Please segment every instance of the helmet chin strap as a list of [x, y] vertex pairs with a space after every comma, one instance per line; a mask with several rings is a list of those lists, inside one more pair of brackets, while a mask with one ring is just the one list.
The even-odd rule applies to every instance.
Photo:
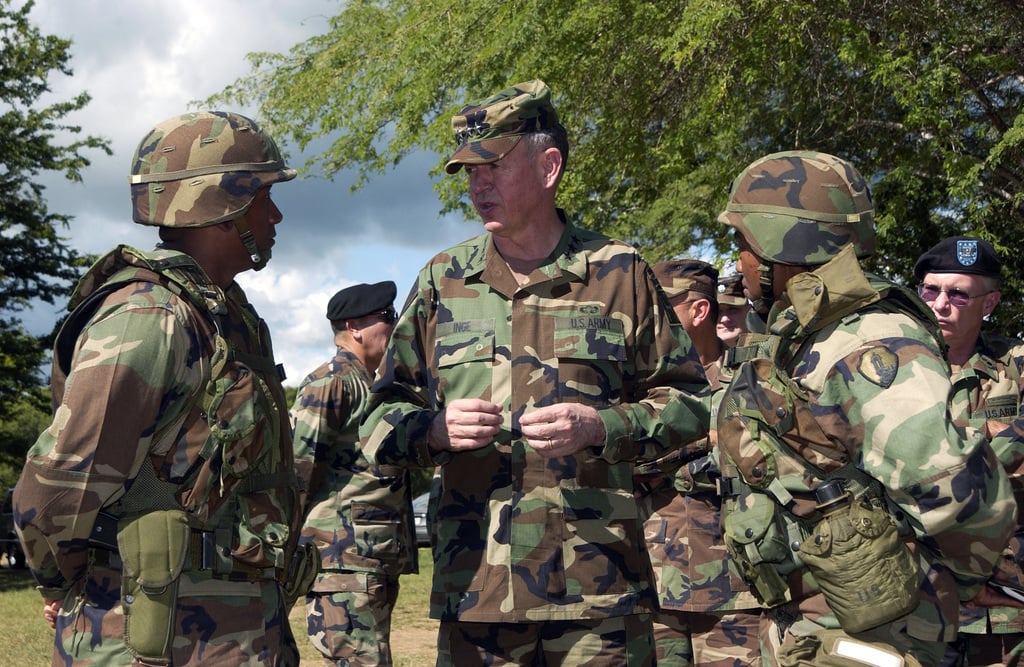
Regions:
[[248, 253], [253, 266], [253, 271], [259, 271], [267, 265], [272, 253], [270, 249], [264, 250], [260, 250], [256, 243], [255, 239], [243, 215], [236, 218], [233, 221], [240, 238]]
[[759, 257], [758, 271], [759, 275], [759, 283], [761, 290], [761, 295], [759, 299], [752, 301], [752, 309], [763, 317], [768, 314], [774, 301], [774, 297], [773, 264]]

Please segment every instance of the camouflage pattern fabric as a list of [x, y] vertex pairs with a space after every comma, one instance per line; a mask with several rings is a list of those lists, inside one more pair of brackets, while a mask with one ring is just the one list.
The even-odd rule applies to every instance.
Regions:
[[[1010, 478], [1017, 499], [1018, 513], [1017, 530], [1003, 554], [997, 578], [1024, 586], [1020, 565], [1024, 560], [1024, 528], [1021, 524], [1024, 507], [1024, 452], [1021, 436], [1013, 426], [1024, 414], [1024, 383], [1021, 378], [1024, 373], [1024, 341], [983, 333], [979, 338], [974, 354], [962, 367], [953, 369], [952, 377], [953, 393], [950, 400], [951, 413], [958, 422], [979, 429], [989, 437], [992, 447]], [[1000, 655], [998, 664], [1012, 664], [1007, 661], [1011, 656], [1018, 663], [1024, 656], [1024, 610], [1008, 607], [981, 609], [965, 608], [961, 610], [961, 631], [969, 651], [981, 653], [984, 645], [993, 644]], [[1012, 633], [1014, 638], [988, 636]], [[1002, 655], [1004, 644], [1013, 655]], [[969, 659], [968, 665], [986, 664]]]
[[[705, 435], [708, 426], [707, 383], [689, 339], [661, 303], [651, 269], [633, 248], [567, 223], [550, 260], [532, 272], [521, 287], [486, 233], [435, 256], [421, 271], [410, 300], [396, 326], [370, 402], [376, 406], [361, 431], [380, 463], [427, 467], [441, 464], [442, 487], [437, 510], [431, 616], [437, 619], [509, 623], [610, 617], [647, 612], [653, 605], [649, 568], [632, 483], [632, 460], [653, 459]], [[596, 407], [607, 433], [605, 446], [546, 461], [520, 438], [519, 419], [528, 409], [567, 401]], [[503, 427], [493, 445], [469, 452], [431, 454], [427, 442], [429, 425], [448, 400], [476, 397], [504, 405]]]
[[662, 611], [657, 613], [653, 628], [656, 651], [656, 664], [660, 667], [761, 667], [762, 661], [759, 634], [762, 614], [745, 612], [723, 612], [711, 613]]
[[307, 484], [306, 514], [301, 540], [315, 544], [321, 553], [321, 572], [307, 598], [307, 617], [310, 640], [326, 656], [353, 665], [391, 664], [389, 640], [391, 612], [399, 591], [398, 575], [418, 571], [408, 471], [393, 466], [382, 472], [368, 461], [358, 443], [358, 426], [366, 410], [371, 375], [356, 355], [339, 347], [334, 358], [313, 371], [301, 384], [291, 414], [297, 473]]
[[475, 622], [441, 621], [439, 630], [437, 667], [465, 667], [469, 665], [569, 665], [575, 667], [652, 667], [656, 664], [651, 636], [651, 620], [647, 613], [598, 619], [582, 619], [540, 623], [504, 623], [499, 625]]
[[[887, 496], [913, 532], [921, 582], [921, 602], [911, 614], [870, 630], [872, 637], [900, 637], [891, 645], [914, 654], [923, 664], [937, 664], [946, 642], [956, 637], [958, 600], [970, 600], [990, 574], [1014, 526], [1014, 505], [1006, 474], [983, 439], [959, 430], [946, 412], [951, 383], [940, 345], [924, 325], [927, 309], [920, 303], [921, 321], [891, 305], [893, 297], [885, 287], [882, 300], [870, 306], [849, 286], [865, 278], [851, 252], [837, 256], [831, 264], [792, 279], [768, 318], [769, 329], [783, 340], [782, 358], [801, 391], [806, 392], [806, 404], [790, 409], [768, 403], [757, 408], [775, 423], [793, 414], [786, 442], [795, 455], [773, 454], [748, 435], [747, 420], [725, 395], [717, 423], [724, 466], [734, 466], [752, 489], [751, 499], [763, 494], [778, 500], [800, 522], [816, 521], [813, 491], [824, 476], [850, 461], [884, 486]], [[787, 629], [801, 619], [834, 628], [838, 626], [809, 574], [798, 569], [787, 577], [793, 602], [771, 610], [768, 636], [793, 641]], [[799, 308], [788, 300], [792, 289], [817, 284], [820, 310]], [[876, 278], [867, 287], [874, 289], [887, 283]], [[737, 387], [738, 369], [730, 389]]]
[[[730, 561], [721, 531], [721, 500], [716, 486], [721, 476], [718, 464], [717, 432], [713, 427], [709, 433], [710, 448], [707, 453], [686, 463], [672, 476], [661, 476], [648, 481], [640, 479], [650, 490], [639, 495], [647, 549], [654, 571], [659, 607], [653, 616], [658, 665], [669, 666], [706, 665], [710, 667], [728, 667], [757, 664], [760, 654], [758, 631], [760, 605]], [[723, 390], [731, 376], [719, 361], [704, 367], [712, 393], [712, 424], [714, 428]]]
[[[182, 573], [174, 618], [171, 665], [271, 665], [283, 667], [299, 665], [299, 654], [279, 587], [261, 582], [214, 580], [208, 574]], [[121, 609], [121, 570], [95, 564], [90, 568], [86, 596], [68, 600], [58, 614], [56, 629], [56, 644], [51, 663], [53, 667], [80, 666], [121, 666], [133, 664], [133, 657], [122, 640], [125, 624]]]
[[177, 227], [205, 226], [239, 218], [250, 207], [257, 192], [263, 187], [295, 178], [296, 170], [286, 168], [276, 143], [250, 119], [235, 113], [199, 111], [177, 116], [158, 124], [140, 142], [133, 157], [130, 177], [133, 219], [138, 224]]
[[754, 162], [734, 180], [726, 210], [718, 216], [719, 221], [736, 229], [749, 243], [755, 255], [764, 260], [788, 265], [813, 266], [826, 263], [848, 244], [853, 244], [858, 257], [867, 257], [875, 252], [874, 211], [867, 182], [849, 163], [824, 153], [804, 151], [787, 151], [766, 156]]
[[318, 590], [306, 597], [307, 624], [309, 639], [318, 651], [334, 664], [364, 667], [391, 666], [393, 662], [390, 644], [391, 615], [399, 594], [399, 577], [365, 572], [346, 572], [322, 577], [317, 583]]
[[[45, 599], [63, 598], [53, 664], [126, 664], [117, 552], [87, 546], [101, 508], [120, 516], [141, 504], [168, 502], [186, 510], [194, 530], [227, 529], [222, 576], [203, 566], [198, 549], [191, 549], [173, 621], [173, 663], [194, 664], [211, 656], [230, 664], [295, 664], [297, 656], [279, 586], [297, 536], [300, 518], [283, 390], [274, 365], [268, 332], [236, 284], [222, 292], [187, 255], [168, 251], [142, 252], [121, 246], [100, 260], [80, 283], [72, 308], [126, 264], [139, 274], [105, 296], [79, 336], [67, 376], [55, 357], [53, 375], [54, 420], [32, 447], [14, 495], [16, 523], [30, 566]], [[222, 309], [220, 331], [232, 355], [217, 379], [209, 377], [218, 337], [212, 322], [165, 277], [142, 267], [164, 263], [173, 266], [176, 286], [191, 276]], [[154, 475], [153, 488], [174, 490], [166, 497], [141, 498], [126, 488]], [[221, 400], [205, 413], [200, 398], [208, 387], [217, 387]]]

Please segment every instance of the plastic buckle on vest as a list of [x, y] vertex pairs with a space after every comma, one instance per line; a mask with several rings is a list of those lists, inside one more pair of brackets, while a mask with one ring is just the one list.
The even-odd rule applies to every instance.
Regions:
[[724, 497], [733, 497], [739, 495], [739, 488], [738, 479], [734, 477], [721, 477], [716, 480], [716, 487], [718, 495]]

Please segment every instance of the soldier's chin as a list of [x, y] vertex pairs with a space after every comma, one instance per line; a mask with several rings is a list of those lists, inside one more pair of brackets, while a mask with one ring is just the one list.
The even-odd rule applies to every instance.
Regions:
[[272, 256], [272, 250], [268, 248], [264, 250], [262, 248], [259, 252], [259, 258], [255, 258], [251, 257], [252, 263], [252, 271], [259, 271], [266, 267]]

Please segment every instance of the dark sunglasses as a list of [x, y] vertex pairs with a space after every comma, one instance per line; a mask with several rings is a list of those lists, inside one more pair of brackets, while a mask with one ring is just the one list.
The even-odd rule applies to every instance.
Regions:
[[397, 321], [398, 317], [398, 314], [394, 308], [388, 308], [388, 309], [375, 313], [375, 316], [382, 322], [386, 324], [391, 324]]
[[941, 288], [935, 285], [929, 284], [921, 284], [918, 288], [918, 293], [922, 300], [928, 303], [932, 303], [938, 298], [939, 294], [944, 292], [950, 305], [957, 308], [962, 308], [968, 306], [972, 300], [991, 293], [989, 292], [972, 296], [960, 289], [956, 288]]

